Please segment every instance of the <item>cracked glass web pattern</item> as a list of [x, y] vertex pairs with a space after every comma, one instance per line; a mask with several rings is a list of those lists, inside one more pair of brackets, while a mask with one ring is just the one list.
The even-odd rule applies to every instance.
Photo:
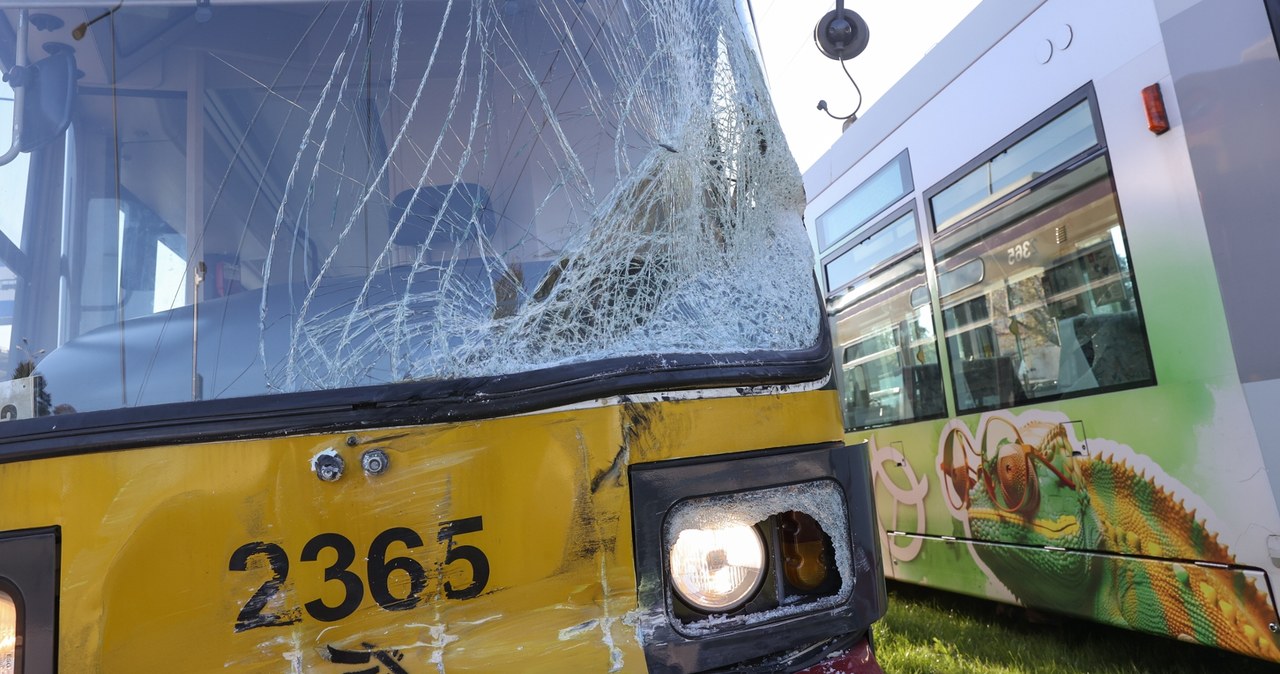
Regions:
[[[15, 380], [36, 371], [43, 379], [41, 414], [183, 401], [509, 374], [624, 356], [800, 350], [816, 344], [819, 324], [800, 177], [775, 120], [743, 8], [731, 0], [411, 0], [343, 2], [212, 3], [204, 14], [187, 2], [108, 3], [41, 9], [64, 22], [40, 37], [72, 48], [79, 77], [71, 129], [20, 169], [28, 184], [25, 225], [4, 234], [26, 253], [26, 267], [4, 260], [25, 283], [6, 343]], [[76, 26], [104, 14], [78, 41], [66, 35]], [[13, 165], [0, 168], [0, 182], [19, 179]]]

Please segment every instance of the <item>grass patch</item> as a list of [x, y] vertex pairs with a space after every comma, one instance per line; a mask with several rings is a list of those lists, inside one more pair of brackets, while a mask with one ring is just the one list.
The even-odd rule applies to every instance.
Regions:
[[1025, 611], [993, 602], [889, 582], [889, 612], [874, 628], [877, 659], [887, 674], [1143, 674], [1150, 673], [1207, 674], [1276, 674], [1280, 669], [1274, 664], [1213, 649], [1065, 617], [1039, 616], [1033, 623]]

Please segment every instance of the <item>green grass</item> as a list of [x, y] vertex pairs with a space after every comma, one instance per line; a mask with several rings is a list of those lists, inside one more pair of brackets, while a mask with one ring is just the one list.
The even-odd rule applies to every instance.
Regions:
[[1277, 674], [1280, 666], [1212, 649], [1069, 618], [1042, 616], [1032, 622], [1025, 611], [1001, 604], [890, 582], [888, 614], [874, 628], [877, 659], [887, 674], [1178, 674]]

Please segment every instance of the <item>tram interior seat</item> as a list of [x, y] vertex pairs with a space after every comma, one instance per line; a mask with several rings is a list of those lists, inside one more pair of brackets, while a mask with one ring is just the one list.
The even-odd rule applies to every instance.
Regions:
[[[191, 400], [193, 385], [190, 378], [193, 354], [192, 325], [195, 320], [199, 337], [196, 358], [204, 397], [233, 397], [264, 394], [272, 390], [266, 372], [280, 369], [288, 356], [304, 298], [314, 291], [305, 319], [314, 324], [342, 322], [358, 311], [350, 336], [378, 334], [394, 313], [379, 309], [406, 301], [409, 315], [434, 323], [438, 304], [444, 299], [477, 316], [493, 317], [496, 304], [493, 278], [497, 262], [472, 254], [481, 251], [481, 235], [490, 236], [497, 223], [482, 187], [461, 183], [450, 197], [448, 185], [401, 193], [391, 205], [393, 226], [408, 208], [410, 214], [392, 242], [406, 247], [426, 242], [433, 226], [442, 228], [430, 239], [430, 258], [418, 268], [399, 263], [369, 278], [364, 275], [326, 277], [313, 286], [304, 281], [273, 283], [264, 289], [249, 289], [200, 302], [198, 320], [191, 304], [107, 325], [81, 335], [54, 350], [38, 364], [55, 406], [64, 403], [69, 410], [88, 411], [130, 405], [144, 405]], [[369, 384], [396, 379], [383, 352], [372, 347], [341, 367], [364, 372]], [[330, 349], [342, 331], [319, 328], [304, 339], [309, 346]], [[430, 349], [433, 345], [418, 339], [411, 349]], [[265, 371], [260, 353], [268, 357]], [[267, 313], [262, 315], [264, 293]], [[310, 376], [325, 377], [319, 370]]]
[[[521, 298], [532, 298], [542, 286], [552, 265], [552, 260], [529, 260], [508, 262], [509, 269], [503, 269], [495, 258], [486, 259], [480, 246], [482, 240], [489, 240], [496, 230], [497, 218], [486, 189], [474, 183], [457, 183], [424, 187], [416, 192], [411, 189], [404, 190], [393, 199], [389, 213], [391, 228], [396, 232], [392, 242], [404, 250], [397, 263], [402, 266], [416, 258], [418, 247], [427, 243], [433, 251], [429, 263], [441, 271], [450, 266], [464, 286], [477, 292], [477, 296], [497, 296], [499, 315], [511, 313]], [[423, 290], [415, 277], [415, 292]]]
[[927, 363], [919, 365], [911, 365], [903, 368], [903, 378], [909, 409], [905, 414], [913, 418], [923, 418], [935, 416], [943, 412], [945, 408], [941, 369], [941, 365], [937, 363]]
[[980, 407], [984, 408], [1013, 406], [1025, 403], [1027, 399], [1010, 355], [987, 358], [976, 358], [960, 362], [961, 370], [957, 385], [962, 408]]
[[491, 236], [496, 228], [496, 215], [490, 207], [489, 195], [483, 187], [474, 183], [454, 183], [402, 190], [392, 201], [388, 214], [394, 233], [393, 242], [402, 246], [416, 246], [429, 241], [448, 241], [457, 245], [473, 238], [478, 242], [480, 237], [475, 235]]
[[[454, 183], [404, 190], [394, 198], [388, 213], [394, 244], [402, 248], [403, 255], [393, 263], [393, 271], [406, 266], [421, 257], [425, 266], [413, 272], [414, 292], [423, 293], [439, 291], [443, 282], [453, 285], [482, 302], [493, 297], [490, 265], [481, 254], [481, 245], [492, 237], [496, 228], [496, 216], [490, 205], [488, 193], [482, 186], [472, 183]], [[425, 244], [427, 251], [418, 250]]]
[[1059, 391], [1065, 393], [1108, 387], [1149, 380], [1152, 376], [1150, 361], [1146, 356], [1145, 339], [1140, 321], [1136, 310], [1109, 314], [1083, 314], [1058, 321], [1061, 347], [1059, 358]]

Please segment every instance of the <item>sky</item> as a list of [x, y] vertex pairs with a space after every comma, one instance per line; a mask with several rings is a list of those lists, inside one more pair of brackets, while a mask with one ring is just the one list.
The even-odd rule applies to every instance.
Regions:
[[[813, 37], [814, 27], [822, 16], [836, 6], [834, 0], [753, 0], [754, 12], [774, 104], [791, 149], [802, 171], [810, 167], [841, 134], [842, 121], [832, 119], [817, 109], [818, 100], [825, 99], [834, 115], [846, 115], [857, 107], [858, 96], [837, 61], [826, 58], [816, 48]], [[864, 96], [861, 115], [977, 5], [979, 0], [846, 0], [846, 7], [858, 13], [869, 25], [870, 40], [866, 51], [846, 64]]]

